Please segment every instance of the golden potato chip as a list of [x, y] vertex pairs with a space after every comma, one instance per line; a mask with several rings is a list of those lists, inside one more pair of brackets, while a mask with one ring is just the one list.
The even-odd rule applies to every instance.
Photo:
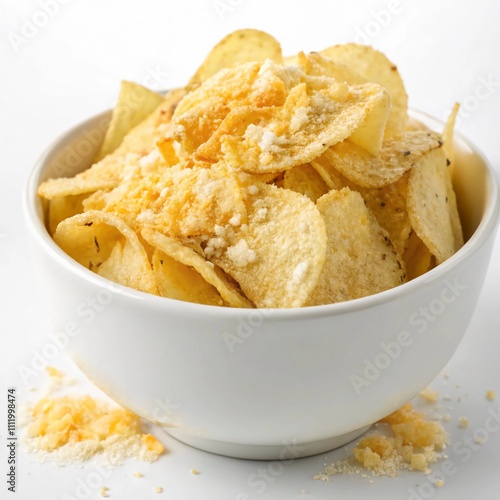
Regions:
[[123, 81], [117, 103], [113, 111], [111, 120], [103, 141], [94, 161], [98, 161], [114, 151], [121, 143], [126, 134], [134, 127], [140, 123], [158, 107], [164, 100], [163, 96], [140, 85], [132, 82]]
[[363, 188], [350, 181], [333, 167], [326, 157], [326, 155], [322, 155], [311, 163], [330, 188], [339, 190], [346, 187], [361, 194], [367, 206], [382, 228], [386, 230], [392, 243], [399, 254], [403, 253], [406, 241], [411, 231], [411, 226], [406, 207], [408, 172], [395, 182], [381, 188]]
[[285, 172], [284, 177], [284, 183], [283, 187], [302, 194], [306, 196], [314, 202], [330, 190], [322, 178], [314, 168], [309, 164], [297, 166]]
[[191, 79], [188, 86], [190, 90], [217, 73], [222, 69], [238, 64], [248, 62], [262, 62], [268, 59], [282, 64], [283, 60], [281, 46], [277, 40], [267, 33], [253, 29], [243, 29], [232, 32], [215, 45], [193, 77]]
[[384, 141], [379, 155], [373, 156], [364, 149], [354, 144], [349, 140], [341, 142], [328, 149], [324, 154], [333, 167], [357, 185], [368, 188], [376, 188], [385, 186], [398, 180], [406, 171], [410, 169], [421, 156], [430, 150], [441, 147], [443, 143], [439, 134], [435, 132], [414, 131], [416, 132], [406, 132], [401, 136], [389, 138]]
[[344, 64], [353, 70], [368, 81], [376, 83], [384, 87], [389, 91], [391, 98], [391, 112], [386, 127], [386, 136], [398, 135], [403, 132], [407, 119], [408, 97], [403, 82], [395, 65], [383, 54], [370, 46], [366, 46], [353, 43], [346, 43], [348, 44], [336, 45], [320, 51], [321, 55], [338, 63]]
[[[350, 136], [350, 140], [365, 149], [373, 155], [377, 155], [380, 150], [385, 128], [390, 112], [390, 98], [388, 94], [386, 99], [375, 102], [372, 110], [367, 115], [364, 121]], [[320, 55], [319, 53], [315, 52], [306, 55], [300, 52], [297, 57], [297, 62], [300, 66], [308, 75], [317, 76], [326, 76], [346, 83], [350, 85], [367, 83], [367, 81], [356, 73], [351, 68], [333, 61]]]
[[225, 302], [231, 306], [245, 308], [253, 307], [253, 304], [245, 297], [240, 292], [237, 287], [217, 266], [206, 260], [192, 249], [185, 246], [181, 243], [158, 232], [153, 229], [147, 227], [142, 229], [141, 233], [143, 238], [152, 246], [184, 265], [192, 268], [196, 271], [210, 284], [215, 287]]
[[381, 149], [386, 125], [390, 116], [391, 106], [389, 94], [385, 94], [384, 99], [371, 101], [371, 106], [362, 122], [353, 132], [349, 137], [350, 141], [360, 146], [373, 155], [378, 155]]
[[122, 220], [114, 215], [95, 211], [89, 211], [72, 217], [61, 222], [54, 233], [54, 240], [65, 252], [82, 265], [118, 283], [151, 293], [156, 293], [156, 287], [154, 278], [146, 253], [135, 232]]
[[362, 297], [383, 291], [397, 286], [406, 281], [406, 277], [404, 263], [393, 247], [387, 235], [367, 209], [360, 194], [346, 188], [339, 190], [332, 190], [318, 200], [317, 205], [325, 223], [327, 235], [327, 250], [325, 263], [318, 282], [310, 295], [306, 305], [319, 305], [345, 301]]
[[405, 243], [411, 231], [411, 225], [407, 208], [407, 190], [409, 173], [405, 173], [402, 177], [395, 182], [381, 188], [357, 188], [365, 201], [368, 208], [382, 228], [388, 232], [389, 237], [397, 252], [401, 255], [404, 251]]
[[418, 277], [425, 273], [433, 267], [433, 256], [425, 245], [413, 230], [407, 241], [405, 250], [403, 256], [403, 260], [405, 261], [407, 276], [409, 281]]
[[[253, 62], [222, 70], [186, 96], [179, 104], [174, 114], [172, 122], [162, 139], [158, 142], [158, 146], [168, 161], [167, 156], [172, 156], [172, 150], [176, 151], [178, 157], [184, 158], [197, 150], [199, 146], [208, 141], [230, 112], [239, 106], [249, 106], [251, 110], [265, 107], [283, 105], [287, 94], [287, 81], [291, 78], [283, 68], [269, 60], [262, 64]], [[208, 156], [198, 151], [199, 156]]]
[[328, 58], [324, 57], [319, 52], [312, 52], [306, 55], [301, 51], [294, 59], [294, 64], [298, 66], [307, 74], [311, 76], [324, 76], [338, 80], [346, 83], [352, 85], [367, 83], [367, 80], [356, 73], [354, 69], [344, 64], [340, 64]]
[[161, 105], [142, 122], [135, 127], [126, 135], [121, 144], [115, 151], [93, 165], [88, 169], [71, 178], [63, 178], [49, 179], [39, 186], [38, 194], [47, 199], [51, 199], [57, 196], [75, 195], [113, 189], [120, 184], [126, 166], [130, 163], [136, 163], [141, 158], [148, 155], [155, 150], [155, 143], [165, 132], [163, 127], [169, 122], [175, 107], [184, 93], [184, 90], [176, 90], [169, 93]]
[[247, 297], [258, 307], [266, 308], [283, 307], [300, 307], [304, 303], [317, 282], [323, 265], [326, 249], [326, 237], [324, 224], [320, 215], [314, 204], [306, 197], [292, 191], [265, 184], [254, 184], [248, 203], [248, 223], [235, 229], [228, 246], [220, 256], [214, 254], [211, 260], [236, 280]]
[[[46, 199], [51, 200], [57, 197], [75, 196], [83, 194], [89, 194], [95, 191], [102, 190], [111, 189], [117, 186], [119, 182], [118, 178], [108, 177], [108, 172], [97, 172], [97, 168], [92, 174], [97, 174], [90, 176], [84, 176], [89, 178], [85, 178], [79, 174], [75, 177], [69, 178], [61, 178], [49, 179], [39, 186], [38, 194]], [[89, 172], [88, 170], [83, 173]]]
[[449, 214], [448, 204], [452, 202], [448, 196], [447, 184], [449, 180], [446, 163], [446, 156], [442, 148], [427, 153], [418, 161], [411, 171], [408, 186], [408, 197], [407, 204], [410, 221], [413, 229], [435, 257], [438, 264], [450, 257], [455, 251], [455, 239]]
[[134, 231], [130, 230], [122, 241], [117, 241], [108, 258], [96, 270], [97, 274], [114, 282], [141, 291], [154, 294], [158, 292], [156, 281], [149, 262], [147, 254]]
[[374, 84], [366, 84], [355, 87], [349, 87], [343, 83], [321, 77], [306, 77], [308, 81], [297, 85], [291, 89], [283, 106], [269, 109], [273, 118], [248, 125], [244, 133], [239, 130], [234, 131], [233, 135], [227, 134], [221, 137], [221, 154], [227, 164], [234, 168], [253, 173], [280, 172], [311, 161], [324, 152], [329, 147], [347, 138], [362, 123], [378, 101], [385, 101], [387, 94], [383, 88]]
[[59, 223], [63, 220], [73, 216], [83, 211], [83, 201], [88, 195], [84, 193], [83, 195], [65, 196], [58, 196], [51, 199], [48, 206], [48, 225], [49, 233], [53, 235]]
[[450, 169], [448, 168], [446, 174], [443, 174], [445, 178], [447, 198], [446, 197], [448, 212], [450, 219], [452, 230], [454, 246], [454, 252], [458, 251], [464, 244], [464, 236], [457, 204], [456, 195], [453, 188]]
[[245, 193], [236, 174], [222, 164], [218, 164], [209, 169], [201, 167], [182, 168], [182, 165], [156, 170], [138, 179], [132, 177], [108, 195], [108, 202], [103, 210], [117, 215], [124, 219], [131, 227], [136, 228], [148, 225], [170, 236], [182, 237], [213, 234], [216, 226], [226, 226], [236, 216], [243, 224], [246, 219]]
[[452, 170], [454, 161], [454, 155], [453, 140], [455, 124], [456, 120], [460, 107], [459, 103], [455, 103], [449, 116], [442, 133], [443, 141], [444, 142], [443, 146], [447, 159], [447, 164]]
[[456, 119], [460, 108], [459, 104], [455, 103], [442, 133], [444, 142], [443, 146], [447, 159], [447, 163], [448, 169], [446, 179], [446, 185], [448, 206], [448, 210], [452, 227], [454, 243], [455, 252], [462, 247], [464, 243], [463, 232], [457, 205], [456, 196], [453, 186], [452, 181], [455, 158], [453, 144], [454, 131]]
[[179, 262], [171, 257], [158, 250], [155, 249], [152, 260], [153, 271], [155, 275], [159, 294], [164, 297], [196, 303], [210, 305], [222, 306], [224, 303], [219, 293], [215, 287], [207, 282], [196, 270]]

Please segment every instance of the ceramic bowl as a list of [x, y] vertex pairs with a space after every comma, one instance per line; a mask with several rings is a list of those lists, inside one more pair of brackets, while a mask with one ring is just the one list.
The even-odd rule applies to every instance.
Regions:
[[[27, 226], [47, 302], [54, 324], [54, 341], [67, 350], [84, 373], [118, 403], [165, 428], [174, 437], [197, 448], [234, 457], [281, 460], [325, 452], [354, 439], [375, 422], [413, 398], [434, 379], [452, 357], [472, 318], [491, 256], [499, 213], [498, 187], [493, 170], [477, 148], [459, 134], [455, 141], [457, 160], [453, 178], [467, 242], [454, 256], [428, 273], [397, 288], [349, 302], [299, 309], [234, 309], [200, 305], [153, 296], [112, 283], [76, 263], [53, 242], [45, 227], [42, 203], [36, 194], [38, 185], [48, 177], [70, 176], [88, 167], [105, 129], [109, 112], [90, 119], [70, 130], [52, 144], [35, 165], [26, 189], [25, 206]], [[421, 113], [412, 116], [438, 131], [443, 124]]]

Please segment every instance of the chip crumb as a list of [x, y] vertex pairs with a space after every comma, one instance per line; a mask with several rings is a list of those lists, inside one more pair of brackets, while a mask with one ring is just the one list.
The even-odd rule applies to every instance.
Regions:
[[154, 491], [155, 491], [156, 494], [159, 494], [163, 492], [163, 488], [161, 486], [157, 486]]
[[496, 396], [495, 391], [493, 390], [489, 390], [486, 392], [486, 396], [487, 400], [492, 401], [494, 401]]
[[480, 437], [478, 437], [475, 439], [475, 443], [481, 445], [484, 443], [484, 439]]
[[439, 479], [435, 481], [435, 484], [436, 488], [442, 488], [444, 485], [444, 481]]
[[[326, 466], [324, 472], [313, 477], [315, 479], [326, 481], [329, 476], [339, 474], [357, 474], [369, 479], [368, 471], [373, 477], [380, 476], [388, 476], [393, 477], [406, 470], [417, 471], [427, 474], [431, 472], [429, 465], [443, 457], [442, 451], [446, 445], [447, 436], [441, 424], [436, 421], [428, 420], [409, 403], [379, 422], [381, 429], [369, 434], [356, 444], [352, 456]], [[391, 435], [379, 434], [388, 430], [392, 431]]]
[[445, 414], [442, 416], [442, 420], [445, 422], [450, 422], [451, 420], [451, 415], [449, 414]]
[[464, 416], [460, 416], [459, 419], [459, 426], [460, 428], [464, 428], [468, 427], [469, 423], [469, 419], [468, 418]]
[[134, 472], [133, 476], [137, 478], [139, 478], [143, 477], [143, 474], [139, 471], [135, 471], [137, 472]]
[[52, 366], [47, 366], [46, 369], [45, 369], [49, 376], [53, 378], [62, 378], [64, 375], [64, 373], [58, 369]]
[[258, 187], [254, 185], [250, 185], [247, 189], [248, 193], [251, 195], [257, 195], [259, 193], [259, 189]]
[[422, 453], [417, 453], [419, 454], [414, 454], [411, 456], [411, 460], [410, 465], [411, 470], [425, 472], [428, 468], [428, 463], [426, 458], [424, 454]]
[[100, 495], [103, 497], [107, 497], [109, 496], [108, 494], [109, 488], [105, 486], [103, 486], [100, 491]]
[[193, 475], [199, 475], [200, 473], [197, 469], [193, 468], [194, 469], [190, 469], [190, 473]]
[[24, 443], [28, 451], [43, 459], [62, 464], [82, 462], [96, 455], [103, 455], [111, 464], [120, 464], [130, 457], [151, 462], [156, 460], [164, 451], [163, 445], [150, 434], [144, 434], [140, 418], [126, 409], [112, 405], [104, 401], [95, 399], [88, 395], [78, 395], [80, 396], [44, 397], [28, 409]]
[[432, 403], [436, 402], [439, 396], [439, 392], [434, 390], [429, 387], [426, 387], [419, 395], [420, 397], [426, 401]]

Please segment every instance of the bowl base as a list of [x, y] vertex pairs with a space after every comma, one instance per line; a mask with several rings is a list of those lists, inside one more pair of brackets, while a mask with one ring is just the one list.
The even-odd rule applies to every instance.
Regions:
[[167, 433], [176, 439], [195, 448], [212, 453], [229, 457], [235, 458], [257, 460], [280, 460], [284, 462], [298, 458], [306, 457], [330, 451], [343, 445], [355, 439], [367, 431], [371, 425], [341, 435], [322, 440], [303, 443], [297, 443], [293, 441], [289, 443], [285, 442], [281, 445], [250, 445], [230, 443], [211, 440], [185, 434], [179, 430], [173, 429], [164, 429]]

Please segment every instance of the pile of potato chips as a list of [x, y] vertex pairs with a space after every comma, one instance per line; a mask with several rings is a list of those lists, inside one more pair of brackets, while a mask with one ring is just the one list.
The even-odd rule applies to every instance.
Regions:
[[443, 136], [407, 119], [407, 96], [397, 68], [385, 56], [371, 47], [354, 44], [337, 45], [321, 51], [283, 58], [280, 45], [272, 36], [257, 30], [240, 30], [225, 37], [212, 51], [185, 88], [173, 90], [164, 97], [138, 85], [124, 81], [108, 132], [92, 167], [72, 178], [49, 179], [40, 186], [39, 195], [48, 200], [48, 227], [56, 243], [81, 265], [117, 283], [160, 296], [210, 305], [239, 307], [284, 308], [319, 305], [350, 300], [390, 289], [420, 275], [452, 256], [464, 243], [450, 173], [453, 163], [453, 123], [459, 107], [455, 106]]

